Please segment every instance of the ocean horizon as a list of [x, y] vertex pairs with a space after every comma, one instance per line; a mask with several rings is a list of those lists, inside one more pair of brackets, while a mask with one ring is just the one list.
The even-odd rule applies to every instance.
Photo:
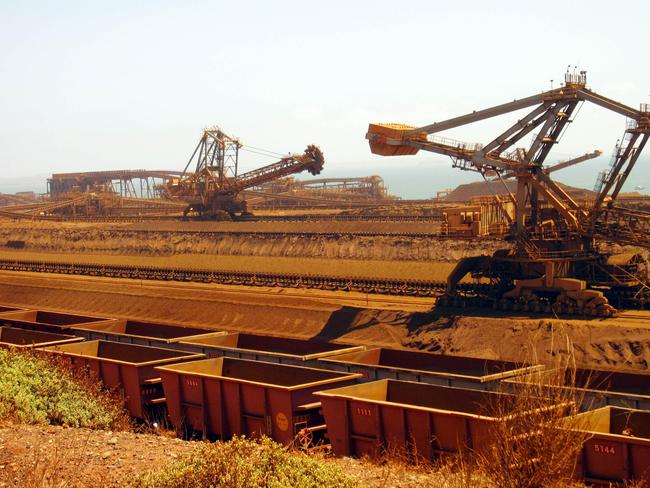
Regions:
[[[389, 193], [405, 199], [426, 199], [435, 197], [437, 192], [454, 188], [462, 184], [481, 181], [481, 177], [477, 173], [453, 168], [450, 160], [435, 157], [430, 159], [418, 157], [414, 159], [402, 158], [394, 158], [378, 159], [361, 163], [335, 163], [317, 176], [305, 174], [294, 175], [297, 179], [304, 180], [320, 178], [347, 177], [358, 177], [378, 175], [383, 178]], [[554, 179], [570, 186], [592, 190], [600, 171], [608, 167], [608, 158], [601, 157], [557, 172], [553, 174]], [[47, 173], [30, 176], [10, 177], [0, 178], [0, 193], [14, 193], [24, 191], [32, 191], [44, 194], [47, 190]], [[626, 183], [624, 191], [638, 191], [644, 194], [650, 194], [650, 158], [642, 158], [636, 165]], [[253, 168], [239, 168], [242, 172]]]

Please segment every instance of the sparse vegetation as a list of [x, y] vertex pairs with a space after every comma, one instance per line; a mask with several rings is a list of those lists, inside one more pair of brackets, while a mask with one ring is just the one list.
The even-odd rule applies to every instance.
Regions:
[[[487, 488], [534, 488], [585, 487], [574, 476], [574, 471], [584, 443], [590, 435], [581, 430], [581, 420], [573, 416], [585, 408], [590, 409], [581, 390], [576, 388], [576, 369], [570, 354], [560, 358], [544, 372], [533, 373], [523, 378], [513, 391], [514, 395], [500, 395], [488, 404], [482, 405], [482, 414], [495, 419], [481, 443], [428, 466], [420, 460], [401, 451], [384, 450], [381, 457], [370, 461], [378, 466], [382, 466], [391, 477], [398, 477], [415, 469], [426, 473], [434, 486], [453, 488], [468, 488], [476, 486]], [[504, 392], [509, 392], [513, 386], [503, 387]]]
[[[546, 388], [549, 383], [559, 386], [571, 385], [573, 368], [561, 368], [543, 378], [532, 375], [522, 385], [517, 398], [507, 397], [485, 407], [485, 414], [503, 419], [493, 425], [488, 443], [481, 449], [469, 450], [437, 464], [417, 463], [410, 457], [387, 451], [382, 458], [369, 460], [331, 459], [320, 453], [305, 453], [289, 449], [266, 438], [258, 441], [237, 437], [228, 442], [204, 443], [159, 469], [139, 475], [130, 475], [124, 483], [137, 488], [192, 488], [196, 487], [277, 488], [286, 486], [348, 488], [360, 486], [379, 487], [401, 486], [408, 487], [438, 486], [444, 488], [467, 488], [477, 486], [488, 488], [544, 488], [564, 486], [585, 486], [572, 479], [574, 465], [586, 436], [570, 430], [579, 426], [565, 415], [577, 412], [582, 400], [574, 388]], [[41, 463], [32, 469], [39, 479], [47, 480], [48, 486], [73, 486], [48, 465]], [[0, 350], [0, 388], [6, 382], [4, 365], [9, 354], [15, 355], [13, 364], [44, 360]], [[40, 376], [47, 365], [31, 365], [27, 368], [24, 364], [19, 370], [22, 375], [36, 367]], [[64, 459], [66, 452], [65, 448], [57, 459]], [[39, 481], [31, 486], [46, 486]], [[513, 403], [516, 412], [527, 412], [513, 415]], [[100, 446], [97, 453], [103, 454]]]
[[[129, 483], [138, 488], [185, 488], [204, 487], [271, 488], [288, 486], [348, 488], [359, 486], [386, 487], [393, 486], [408, 487], [435, 486], [454, 488], [481, 486], [487, 488], [546, 488], [564, 486], [585, 486], [573, 479], [576, 462], [588, 434], [580, 432], [580, 421], [572, 416], [588, 406], [576, 385], [576, 371], [571, 352], [557, 356], [555, 364], [549, 365], [546, 371], [520, 378], [514, 396], [505, 395], [483, 407], [483, 414], [496, 419], [484, 443], [437, 464], [415, 463], [413, 457], [386, 451], [384, 458], [371, 460], [332, 459], [320, 454], [294, 451], [265, 438], [259, 441], [237, 437], [228, 442], [206, 443], [155, 471], [138, 475], [128, 474]], [[101, 389], [100, 384], [90, 373], [70, 368], [64, 358], [44, 354], [0, 349], [0, 418], [31, 424], [56, 424], [77, 427], [120, 429], [128, 424], [120, 399]], [[52, 486], [71, 486], [53, 462], [38, 457], [26, 467], [36, 481], [31, 486]], [[67, 445], [52, 459], [64, 462], [67, 454]], [[105, 456], [104, 447], [96, 447], [95, 456]], [[573, 344], [562, 344], [562, 351], [573, 351]]]
[[267, 438], [257, 441], [236, 437], [229, 441], [203, 444], [189, 455], [168, 465], [161, 470], [143, 475], [135, 479], [133, 484], [139, 488], [201, 488], [210, 487], [255, 488], [265, 487], [272, 488], [296, 487], [307, 488], [350, 488], [358, 486], [357, 482], [351, 477], [343, 473], [340, 467], [321, 458], [298, 452], [293, 452]]
[[575, 388], [576, 380], [575, 366], [570, 359], [558, 360], [555, 365], [545, 372], [533, 373], [518, 384], [515, 396], [501, 398], [493, 404], [484, 406], [490, 416], [501, 419], [493, 424], [485, 447], [469, 454], [470, 460], [478, 471], [496, 486], [503, 488], [541, 488], [570, 486], [575, 483], [574, 472], [581, 450], [589, 435], [580, 429], [580, 420], [574, 417], [584, 407], [585, 399], [579, 389]]
[[48, 424], [99, 429], [124, 429], [130, 424], [123, 408], [122, 400], [107, 392], [102, 390], [99, 381], [88, 372], [75, 370], [67, 366], [64, 360], [34, 353], [12, 350], [0, 349], [0, 418], [31, 424]]
[[[585, 400], [575, 385], [575, 366], [564, 358], [564, 364], [557, 363], [543, 374], [532, 374], [517, 386], [516, 395], [502, 395], [490, 405], [484, 405], [484, 414], [496, 419], [483, 444], [463, 451], [459, 455], [435, 465], [419, 464], [413, 467], [413, 459], [408, 459], [402, 454], [385, 451], [383, 458], [364, 461], [365, 465], [381, 471], [386, 486], [398, 486], [417, 472], [435, 486], [454, 488], [477, 486], [507, 488], [537, 488], [585, 486], [574, 478], [576, 463], [588, 434], [580, 431], [579, 420], [572, 417], [584, 407]], [[189, 488], [204, 486], [262, 487], [271, 486], [356, 486], [363, 477], [355, 472], [355, 480], [338, 477], [322, 458], [292, 453], [266, 439], [260, 444], [239, 438], [229, 443], [219, 443], [201, 447], [189, 458], [171, 465], [159, 472], [138, 478], [138, 487]], [[309, 473], [308, 478], [302, 479], [303, 473]]]

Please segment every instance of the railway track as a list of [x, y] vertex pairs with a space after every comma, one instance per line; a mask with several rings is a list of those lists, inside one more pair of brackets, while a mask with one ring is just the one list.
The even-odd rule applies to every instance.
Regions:
[[123, 231], [126, 233], [132, 233], [146, 235], [166, 235], [181, 234], [188, 236], [214, 238], [226, 235], [249, 236], [263, 236], [276, 239], [288, 237], [295, 238], [312, 238], [317, 237], [338, 238], [346, 236], [375, 237], [393, 237], [426, 238], [461, 240], [463, 237], [443, 236], [433, 233], [411, 232], [366, 232], [362, 231], [340, 232], [264, 232], [238, 231], [166, 231], [144, 230], [135, 230], [133, 231]]
[[[462, 283], [457, 286], [458, 295], [450, 297], [445, 296], [446, 282], [408, 279], [390, 279], [359, 277], [347, 277], [289, 273], [282, 274], [232, 271], [222, 271], [145, 266], [111, 265], [84, 263], [67, 263], [47, 261], [16, 260], [0, 259], [0, 270], [9, 271], [47, 273], [142, 280], [207, 283], [231, 285], [285, 288], [300, 288], [384, 295], [440, 298], [444, 296], [443, 306], [462, 309], [468, 307], [497, 308], [488, 297], [494, 292], [493, 284], [485, 283]], [[614, 291], [605, 294], [613, 304], [633, 310], [644, 310], [650, 305], [650, 297], [645, 296], [633, 298], [630, 291], [624, 293]], [[545, 310], [530, 310], [514, 302], [506, 304], [504, 310], [545, 313]], [[565, 315], [590, 315], [586, 312], [570, 309], [559, 309], [558, 313]]]
[[[441, 215], [290, 215], [286, 216], [254, 216], [239, 220], [236, 222], [319, 222], [323, 221], [330, 222], [361, 222], [365, 221], [372, 222], [441, 222]], [[37, 216], [4, 211], [0, 207], [0, 217], [15, 219], [37, 220], [59, 222], [108, 223], [162, 222], [182, 222], [183, 218], [167, 215], [112, 216], [72, 217], [56, 216], [52, 215], [44, 216]]]
[[[362, 231], [319, 231], [310, 232], [298, 231], [272, 232], [264, 231], [256, 232], [248, 230], [244, 231], [231, 230], [213, 231], [168, 230], [124, 229], [111, 229], [113, 233], [133, 234], [147, 236], [151, 235], [166, 236], [178, 234], [190, 237], [215, 238], [226, 235], [247, 236], [262, 236], [277, 239], [288, 237], [295, 238], [313, 238], [315, 237], [335, 239], [347, 236], [372, 237], [393, 237], [416, 238], [430, 238], [438, 240], [449, 240], [458, 241], [463, 240], [476, 241], [476, 237], [471, 236], [443, 235], [433, 232], [429, 233], [425, 232], [384, 232]], [[500, 242], [503, 240], [496, 236], [486, 236], [481, 238], [482, 242]]]
[[[293, 288], [307, 288], [328, 290], [351, 291], [374, 294], [433, 297], [439, 296], [445, 291], [445, 283], [432, 281], [383, 279], [358, 277], [321, 276], [305, 274], [282, 274], [203, 270], [199, 269], [181, 269], [143, 266], [111, 265], [12, 260], [0, 260], [0, 270], [11, 271], [52, 273], [104, 277], [165, 281], [210, 283], [232, 285]], [[483, 285], [461, 285], [470, 290]]]
[[261, 222], [268, 221], [272, 222], [279, 221], [291, 222], [295, 221], [299, 222], [336, 221], [361, 221], [384, 222], [439, 222], [443, 219], [441, 213], [434, 215], [303, 215], [281, 216], [255, 216], [243, 221], [248, 221]]

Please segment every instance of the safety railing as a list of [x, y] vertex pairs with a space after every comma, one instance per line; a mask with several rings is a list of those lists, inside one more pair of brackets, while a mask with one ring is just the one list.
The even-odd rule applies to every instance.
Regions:
[[434, 135], [428, 135], [427, 140], [432, 143], [442, 145], [459, 149], [466, 151], [478, 151], [483, 149], [483, 144], [479, 143], [470, 143], [449, 138], [442, 137]]
[[586, 71], [582, 71], [578, 73], [568, 73], [570, 72], [565, 73], [565, 83], [569, 85], [573, 84], [574, 85], [580, 85], [584, 86], [587, 82], [586, 75]]
[[452, 157], [452, 167], [455, 168], [466, 171], [471, 171], [480, 172], [480, 170], [472, 161], [465, 159], [460, 158]]
[[516, 148], [511, 151], [503, 153], [502, 157], [505, 159], [517, 161], [522, 161], [525, 159], [526, 155], [526, 150], [523, 148]]

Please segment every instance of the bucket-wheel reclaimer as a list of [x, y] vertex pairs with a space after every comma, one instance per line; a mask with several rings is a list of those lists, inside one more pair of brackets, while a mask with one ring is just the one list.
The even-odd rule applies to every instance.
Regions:
[[[650, 213], [622, 209], [616, 205], [616, 199], [650, 137], [650, 104], [642, 104], [638, 110], [602, 96], [586, 87], [586, 71], [566, 73], [565, 82], [561, 87], [500, 105], [421, 127], [398, 124], [370, 124], [366, 137], [373, 153], [386, 156], [413, 155], [422, 150], [450, 156], [456, 168], [478, 172], [487, 180], [517, 178], [516, 192], [506, 192], [516, 211], [506, 238], [512, 247], [481, 258], [463, 259], [449, 277], [445, 301], [461, 305], [477, 303], [498, 308], [608, 316], [616, 312], [612, 304], [641, 306], [650, 301], [647, 265], [639, 253], [617, 255], [601, 251], [599, 241], [650, 248]], [[627, 123], [623, 138], [617, 143], [609, 168], [598, 176], [593, 201], [581, 205], [552, 179], [549, 170], [542, 166], [552, 148], [558, 143], [583, 102], [589, 102], [626, 117]], [[440, 132], [531, 107], [532, 110], [487, 144], [467, 143], [437, 136]], [[459, 283], [467, 274], [490, 281], [492, 285], [485, 294], [465, 295]], [[527, 148], [516, 148], [516, 144], [528, 136], [531, 142]]]
[[[255, 187], [279, 178], [304, 171], [317, 175], [322, 171], [324, 163], [324, 155], [317, 145], [309, 145], [303, 154], [290, 154], [282, 157], [276, 162], [242, 174], [237, 174], [239, 151], [244, 145], [237, 139], [226, 134], [217, 127], [205, 129], [180, 178], [171, 180], [163, 189], [163, 196], [170, 199], [183, 201], [187, 203], [184, 213], [185, 218], [196, 218], [202, 220], [228, 220], [249, 216], [245, 200], [239, 196], [244, 190]], [[195, 168], [193, 172], [187, 172], [194, 162]]]

